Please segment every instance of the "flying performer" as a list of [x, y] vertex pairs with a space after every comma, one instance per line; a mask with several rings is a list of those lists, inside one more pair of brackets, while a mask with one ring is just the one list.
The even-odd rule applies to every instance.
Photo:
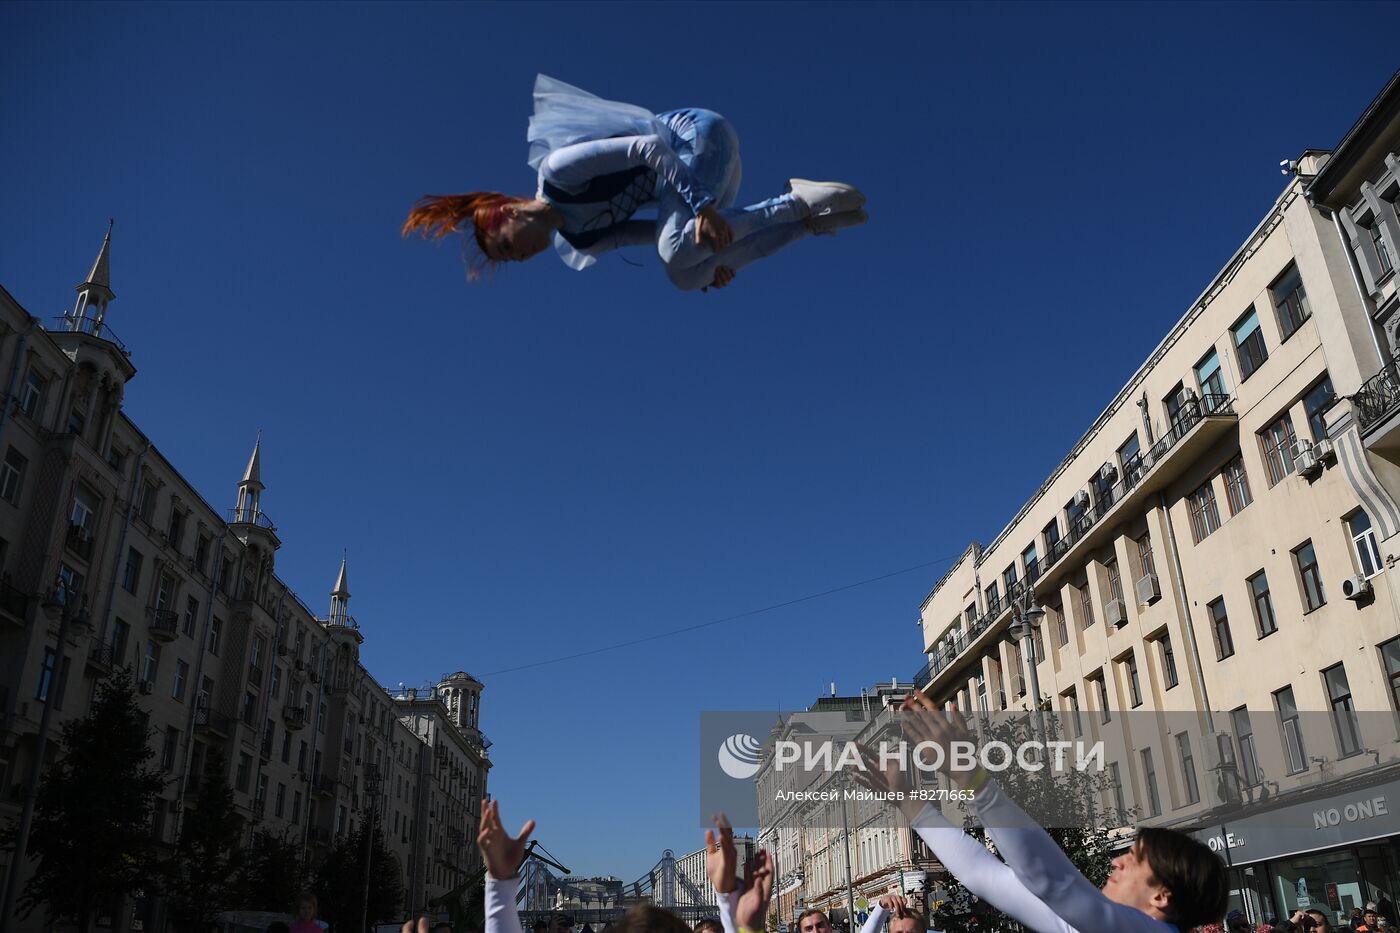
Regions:
[[586, 269], [605, 253], [627, 246], [653, 244], [671, 282], [685, 291], [728, 286], [739, 269], [808, 236], [826, 234], [865, 223], [864, 194], [849, 184], [792, 178], [783, 194], [743, 207], [736, 207], [742, 172], [738, 136], [729, 121], [713, 111], [690, 107], [654, 114], [641, 107], [603, 99], [546, 75], [536, 76], [533, 113], [528, 127], [529, 165], [539, 174], [536, 195], [530, 199], [486, 191], [423, 197], [410, 212], [401, 232], [437, 239], [459, 230], [476, 249], [468, 264], [469, 280], [500, 263], [529, 260], [553, 245], [563, 262], [577, 270]]

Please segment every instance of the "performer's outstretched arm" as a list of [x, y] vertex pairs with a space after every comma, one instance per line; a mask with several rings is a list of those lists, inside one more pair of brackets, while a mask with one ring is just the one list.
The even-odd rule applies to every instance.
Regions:
[[526, 822], [518, 837], [512, 838], [505, 833], [499, 815], [499, 801], [491, 801], [482, 808], [478, 841], [487, 869], [485, 885], [485, 909], [486, 933], [523, 933], [516, 906], [516, 893], [518, 882], [518, 869], [525, 856], [525, 842], [535, 826], [533, 819]]

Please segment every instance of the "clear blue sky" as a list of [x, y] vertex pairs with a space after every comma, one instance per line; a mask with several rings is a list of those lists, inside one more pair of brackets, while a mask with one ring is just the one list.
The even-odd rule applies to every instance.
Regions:
[[[229, 506], [257, 430], [264, 430], [264, 504], [283, 532], [278, 570], [314, 609], [324, 607], [344, 547], [369, 670], [384, 683], [419, 682], [462, 667], [485, 680], [484, 726], [495, 742], [491, 785], [511, 825], [535, 816], [545, 845], [575, 870], [637, 878], [667, 849], [695, 848], [698, 711], [805, 706], [834, 680], [842, 692], [921, 667], [917, 608], [945, 564], [693, 634], [516, 673], [501, 670], [743, 612], [960, 553], [973, 537], [990, 541], [1230, 255], [1282, 188], [1278, 161], [1338, 141], [1394, 68], [1394, 6], [1341, 4], [1151, 5], [680, 4], [98, 5], [0, 5], [0, 282], [37, 316], [63, 312], [114, 215], [112, 326], [135, 352], [126, 410], [213, 504]], [[577, 273], [547, 255], [469, 286], [457, 248], [399, 239], [398, 225], [419, 194], [490, 188], [532, 193], [523, 133], [536, 71], [657, 110], [695, 104], [725, 113], [743, 138], [744, 200], [774, 195], [789, 175], [850, 180], [869, 194], [867, 228], [804, 243], [748, 269], [724, 293], [678, 293], [644, 252]]]

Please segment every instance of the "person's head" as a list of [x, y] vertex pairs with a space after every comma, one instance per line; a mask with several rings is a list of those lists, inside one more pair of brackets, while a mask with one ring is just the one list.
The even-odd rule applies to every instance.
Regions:
[[616, 922], [613, 926], [614, 933], [692, 933], [690, 926], [673, 913], [655, 905], [649, 904], [641, 904], [628, 909]]
[[283, 921], [272, 921], [266, 928], [265, 933], [290, 933], [290, 927]]
[[572, 933], [575, 925], [574, 917], [568, 915], [556, 914], [551, 918], [550, 929], [550, 933]]
[[1180, 832], [1154, 827], [1141, 827], [1133, 847], [1113, 859], [1113, 869], [1102, 890], [1108, 898], [1185, 929], [1220, 920], [1228, 901], [1228, 881], [1224, 864], [1205, 844]]
[[1375, 904], [1368, 904], [1363, 913], [1363, 921], [1370, 927], [1375, 928], [1379, 919], [1379, 915]]
[[704, 918], [694, 928], [694, 933], [723, 933], [723, 928], [719, 920], [712, 918]]
[[309, 921], [314, 919], [318, 911], [318, 902], [315, 894], [309, 891], [304, 891], [297, 898], [295, 903], [297, 920]]
[[832, 928], [829, 920], [825, 913], [816, 909], [808, 909], [799, 916], [797, 923], [799, 933], [832, 933]]
[[925, 933], [928, 927], [925, 917], [918, 911], [906, 907], [895, 912], [888, 922], [888, 933]]
[[1330, 922], [1325, 913], [1318, 909], [1313, 909], [1306, 912], [1314, 921], [1314, 930], [1318, 933], [1331, 933], [1331, 929]]
[[495, 192], [471, 192], [457, 195], [424, 196], [411, 211], [402, 229], [404, 236], [418, 231], [426, 238], [439, 239], [460, 228], [465, 235], [469, 233], [477, 248], [478, 261], [468, 267], [468, 278], [478, 279], [483, 268], [507, 261], [523, 261], [545, 250], [550, 244], [553, 226], [548, 219], [548, 206], [544, 202], [510, 196]]

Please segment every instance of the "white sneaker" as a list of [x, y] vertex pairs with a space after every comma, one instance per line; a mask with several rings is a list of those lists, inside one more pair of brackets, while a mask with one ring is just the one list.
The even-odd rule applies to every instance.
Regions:
[[797, 178], [789, 179], [787, 189], [796, 199], [807, 207], [812, 216], [831, 214], [842, 214], [859, 210], [865, 203], [865, 196], [853, 186], [838, 182], [820, 182]]
[[814, 235], [833, 235], [839, 230], [862, 225], [868, 221], [868, 214], [863, 210], [856, 210], [840, 213], [830, 213], [810, 216], [805, 222]]

